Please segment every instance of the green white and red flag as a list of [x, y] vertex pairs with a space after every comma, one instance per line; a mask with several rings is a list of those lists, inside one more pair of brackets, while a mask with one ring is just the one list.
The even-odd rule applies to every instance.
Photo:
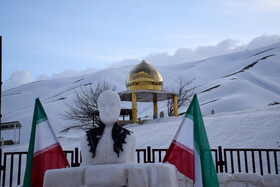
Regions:
[[195, 94], [183, 119], [169, 148], [163, 161], [175, 165], [179, 172], [180, 172], [192, 180], [193, 180], [193, 186], [198, 187], [218, 187], [219, 185], [217, 175], [213, 161], [211, 152], [206, 132], [197, 97]]
[[63, 168], [70, 165], [69, 164], [65, 156], [61, 146], [50, 124], [47, 116], [38, 97], [35, 102], [33, 118], [28, 153], [27, 158], [27, 162], [26, 167], [23, 187], [39, 187], [43, 186], [43, 181], [46, 170], [53, 169]]

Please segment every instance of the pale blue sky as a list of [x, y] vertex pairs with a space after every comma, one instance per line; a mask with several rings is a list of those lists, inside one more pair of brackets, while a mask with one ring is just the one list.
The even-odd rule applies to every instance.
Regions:
[[50, 77], [57, 73], [67, 70], [85, 71], [89, 68], [105, 68], [126, 59], [141, 59], [156, 53], [167, 53], [172, 56], [179, 48], [196, 49], [201, 46], [215, 46], [220, 42], [227, 39], [233, 39], [235, 43], [233, 47], [237, 46], [236, 42], [240, 41], [239, 45], [245, 45], [257, 37], [264, 35], [274, 35], [277, 39], [280, 34], [280, 0], [171, 0], [143, 0], [139, 1], [133, 0], [104, 0], [100, 1], [94, 0], [15, 0], [0, 0], [0, 34], [3, 38], [3, 80], [8, 80], [12, 73], [18, 70], [22, 70], [29, 73], [31, 79], [35, 80], [42, 75]]

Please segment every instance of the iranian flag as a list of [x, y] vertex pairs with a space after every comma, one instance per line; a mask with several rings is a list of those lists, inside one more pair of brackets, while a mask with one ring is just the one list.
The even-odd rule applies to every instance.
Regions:
[[65, 156], [61, 146], [50, 124], [46, 114], [38, 97], [35, 102], [33, 118], [28, 153], [27, 158], [27, 162], [24, 179], [23, 187], [39, 187], [43, 186], [43, 180], [46, 170], [50, 169], [54, 169], [63, 168], [70, 165], [69, 164]]
[[199, 105], [198, 100], [195, 94], [185, 115], [167, 152], [163, 162], [167, 162], [176, 166], [179, 172], [180, 172], [189, 178], [193, 181], [195, 187], [214, 187], [219, 186], [217, 175], [214, 165], [210, 148]]

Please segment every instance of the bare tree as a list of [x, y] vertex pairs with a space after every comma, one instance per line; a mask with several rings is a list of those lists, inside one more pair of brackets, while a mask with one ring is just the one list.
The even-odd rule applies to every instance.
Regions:
[[[181, 76], [177, 79], [179, 80], [176, 80], [177, 86], [175, 90], [171, 90], [177, 94], [177, 101], [178, 109], [190, 102], [194, 93], [195, 87], [190, 87], [192, 83], [195, 79], [195, 78], [192, 79], [188, 81], [184, 81]], [[168, 115], [170, 116], [174, 115], [174, 107], [172, 99], [168, 100], [167, 105], [168, 111]]]
[[111, 90], [115, 91], [117, 86], [109, 84], [107, 81], [102, 81], [104, 82], [99, 82], [93, 86], [91, 86], [88, 88], [83, 88], [81, 87], [80, 91], [75, 93], [74, 102], [73, 100], [73, 105], [66, 104], [67, 108], [64, 115], [63, 116], [64, 118], [70, 120], [68, 119], [78, 122], [78, 124], [74, 125], [69, 125], [62, 131], [67, 131], [70, 129], [83, 129], [83, 130], [93, 127], [91, 126], [100, 122], [100, 119], [98, 113], [98, 109], [97, 101], [99, 96], [103, 91], [107, 90]]

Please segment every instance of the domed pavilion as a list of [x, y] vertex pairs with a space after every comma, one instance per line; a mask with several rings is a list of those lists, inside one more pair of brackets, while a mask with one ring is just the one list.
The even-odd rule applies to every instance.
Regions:
[[178, 117], [177, 96], [176, 94], [172, 92], [162, 91], [163, 81], [161, 74], [154, 67], [143, 60], [143, 61], [134, 67], [129, 73], [126, 80], [126, 86], [127, 90], [119, 93], [121, 101], [132, 101], [132, 123], [137, 123], [137, 102], [153, 102], [153, 118], [156, 119], [158, 118], [158, 109], [157, 102], [166, 100], [173, 99], [174, 109], [174, 116]]

